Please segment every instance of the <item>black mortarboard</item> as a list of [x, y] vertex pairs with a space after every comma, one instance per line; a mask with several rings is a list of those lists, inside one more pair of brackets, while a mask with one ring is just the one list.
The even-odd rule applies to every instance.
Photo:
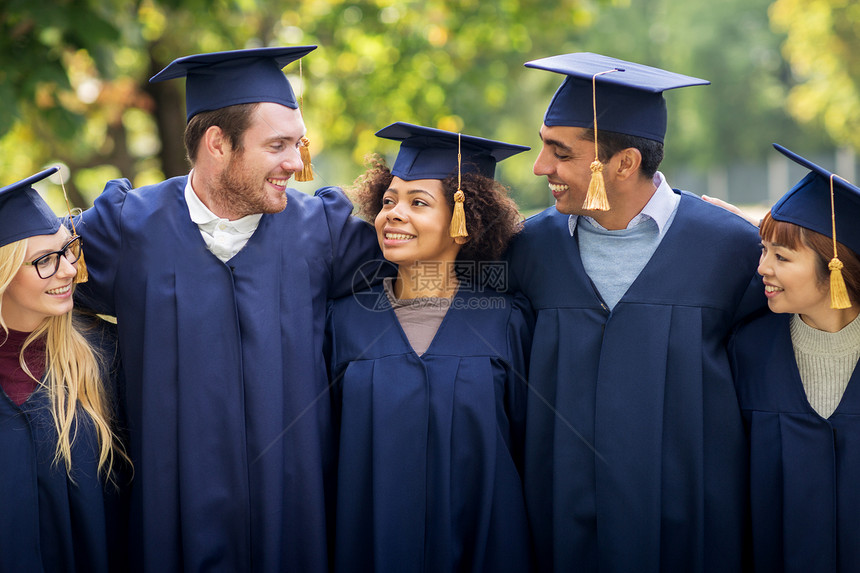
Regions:
[[458, 188], [454, 195], [454, 205], [450, 230], [451, 237], [468, 237], [463, 204], [465, 196], [460, 187], [459, 177], [463, 173], [475, 173], [494, 179], [496, 163], [531, 148], [526, 146], [516, 145], [448, 131], [400, 122], [396, 122], [376, 132], [376, 136], [401, 142], [400, 149], [391, 171], [393, 175], [408, 181], [424, 179], [443, 179], [458, 174]]
[[775, 220], [793, 223], [830, 237], [832, 233], [833, 222], [831, 212], [830, 179], [833, 175], [834, 212], [839, 241], [860, 255], [860, 188], [778, 144], [774, 144], [774, 148], [798, 164], [810, 170], [808, 174], [781, 198], [771, 209], [771, 215]]
[[376, 132], [376, 136], [401, 142], [400, 149], [391, 171], [393, 175], [405, 180], [430, 179], [443, 179], [458, 173], [458, 149], [461, 155], [462, 173], [473, 172], [494, 179], [496, 163], [531, 148], [428, 127], [400, 122], [396, 122]]
[[61, 224], [61, 220], [46, 203], [32, 185], [59, 171], [58, 167], [52, 167], [0, 189], [0, 247], [31, 236], [46, 235], [52, 235], [57, 232]]
[[[777, 144], [773, 144], [775, 149], [796, 163], [810, 170], [808, 174], [782, 197], [771, 209], [771, 217], [777, 221], [792, 223], [817, 232], [831, 238], [834, 243], [834, 259], [830, 262], [831, 278], [831, 294], [834, 298], [834, 308], [848, 308], [845, 306], [837, 306], [837, 301], [842, 293], [834, 284], [834, 276], [838, 271], [840, 281], [842, 264], [838, 260], [836, 249], [836, 239], [860, 256], [860, 192], [860, 188], [840, 177], [787, 149]], [[847, 293], [842, 302], [847, 302]]]
[[[593, 127], [595, 111], [600, 129], [663, 142], [667, 123], [666, 105], [662, 92], [666, 90], [697, 85], [707, 85], [709, 81], [598, 54], [584, 52], [552, 56], [528, 62], [524, 66], [560, 73], [567, 76], [552, 98], [545, 115], [544, 122], [547, 126]], [[592, 81], [597, 73], [596, 84], [596, 94], [592, 88]], [[592, 105], [596, 99], [596, 111]], [[613, 73], [603, 73], [613, 69]]]
[[186, 77], [186, 101], [187, 121], [201, 111], [210, 111], [234, 105], [259, 102], [273, 102], [298, 110], [296, 98], [290, 83], [282, 71], [283, 67], [316, 49], [315, 45], [304, 46], [260, 48], [200, 54], [178, 58], [150, 79], [150, 83], [182, 77]]

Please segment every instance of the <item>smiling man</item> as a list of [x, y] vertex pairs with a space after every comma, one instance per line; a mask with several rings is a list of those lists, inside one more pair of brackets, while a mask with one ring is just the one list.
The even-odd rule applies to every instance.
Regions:
[[144, 571], [328, 571], [328, 562], [326, 493], [333, 470], [333, 431], [323, 350], [326, 299], [349, 294], [357, 266], [378, 254], [373, 227], [351, 216], [352, 205], [338, 188], [322, 188], [312, 197], [287, 187], [290, 178], [303, 169], [300, 152], [305, 127], [296, 99], [282, 67], [314, 50], [314, 46], [245, 50], [189, 56], [172, 62], [151, 81], [185, 77], [188, 124], [184, 138], [192, 173], [135, 190], [127, 180], [111, 181], [78, 226], [87, 246], [90, 280], [80, 291], [97, 310], [117, 316], [126, 385], [123, 401], [135, 470], [132, 492], [131, 562]]
[[659, 171], [668, 116], [662, 91], [708, 82], [595, 54], [583, 53], [548, 57], [525, 65], [566, 75], [548, 108], [540, 132], [542, 147], [533, 169], [536, 175], [546, 177], [556, 205], [529, 219], [510, 251], [511, 284], [526, 293], [538, 315], [531, 356], [526, 437], [525, 492], [540, 571], [741, 571], [747, 475], [743, 428], [724, 345], [735, 320], [765, 303], [755, 280], [758, 253], [756, 228], [684, 191], [673, 190]]

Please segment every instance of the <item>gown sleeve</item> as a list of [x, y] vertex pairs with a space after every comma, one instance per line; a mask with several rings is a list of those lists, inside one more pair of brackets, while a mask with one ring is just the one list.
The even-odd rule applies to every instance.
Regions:
[[323, 342], [323, 355], [329, 383], [329, 394], [332, 416], [332, 423], [337, 436], [340, 430], [342, 402], [342, 377], [337, 374], [335, 370], [335, 356], [334, 356], [336, 340], [333, 324], [334, 305], [333, 301], [328, 300], [327, 307], [324, 339]]
[[75, 295], [78, 305], [100, 313], [116, 315], [113, 292], [115, 279], [118, 267], [121, 262], [119, 256], [122, 240], [121, 214], [127, 193], [133, 188], [128, 179], [110, 180], [101, 195], [95, 200], [93, 207], [83, 212], [76, 220], [76, 229], [83, 239], [83, 250], [90, 280], [77, 286]]
[[750, 282], [737, 307], [733, 319], [733, 324], [738, 325], [742, 322], [750, 320], [764, 313], [769, 312], [761, 278], [756, 272], [751, 278]]
[[534, 324], [534, 315], [530, 304], [523, 294], [519, 293], [513, 298], [513, 307], [508, 323], [508, 351], [510, 359], [505, 397], [505, 409], [510, 422], [511, 450], [514, 461], [521, 474], [523, 469], [526, 405], [528, 398], [528, 357], [530, 353]]
[[[111, 416], [115, 436], [123, 445], [127, 444], [127, 418], [124, 408], [124, 380], [118, 344], [118, 338], [116, 325], [97, 316], [86, 313], [76, 312], [76, 319], [90, 343], [98, 350], [103, 361], [103, 389]], [[110, 482], [103, 485], [106, 539], [110, 571], [128, 570], [128, 525], [130, 501], [129, 497], [133, 471], [129, 463], [115, 455]]]
[[323, 202], [332, 249], [332, 279], [329, 290], [329, 298], [336, 298], [350, 294], [359, 290], [364, 290], [381, 281], [380, 264], [383, 260], [381, 255], [373, 226], [352, 214], [353, 205], [339, 187], [324, 187], [315, 193]]

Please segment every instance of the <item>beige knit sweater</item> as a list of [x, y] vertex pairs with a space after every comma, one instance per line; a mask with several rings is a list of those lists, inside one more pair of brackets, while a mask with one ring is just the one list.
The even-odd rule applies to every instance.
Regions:
[[843, 395], [860, 356], [860, 315], [840, 331], [833, 333], [818, 330], [805, 324], [796, 313], [791, 319], [790, 330], [794, 352], [803, 386], [809, 402], [815, 411], [824, 418], [828, 418], [836, 409]]

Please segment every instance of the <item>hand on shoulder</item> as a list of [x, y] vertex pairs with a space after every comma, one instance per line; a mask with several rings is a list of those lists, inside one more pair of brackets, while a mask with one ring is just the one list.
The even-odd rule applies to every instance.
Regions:
[[723, 200], [705, 195], [700, 196], [704, 201], [722, 208], [746, 220], [756, 227], [758, 227], [760, 223], [759, 219], [743, 211], [736, 206]]

